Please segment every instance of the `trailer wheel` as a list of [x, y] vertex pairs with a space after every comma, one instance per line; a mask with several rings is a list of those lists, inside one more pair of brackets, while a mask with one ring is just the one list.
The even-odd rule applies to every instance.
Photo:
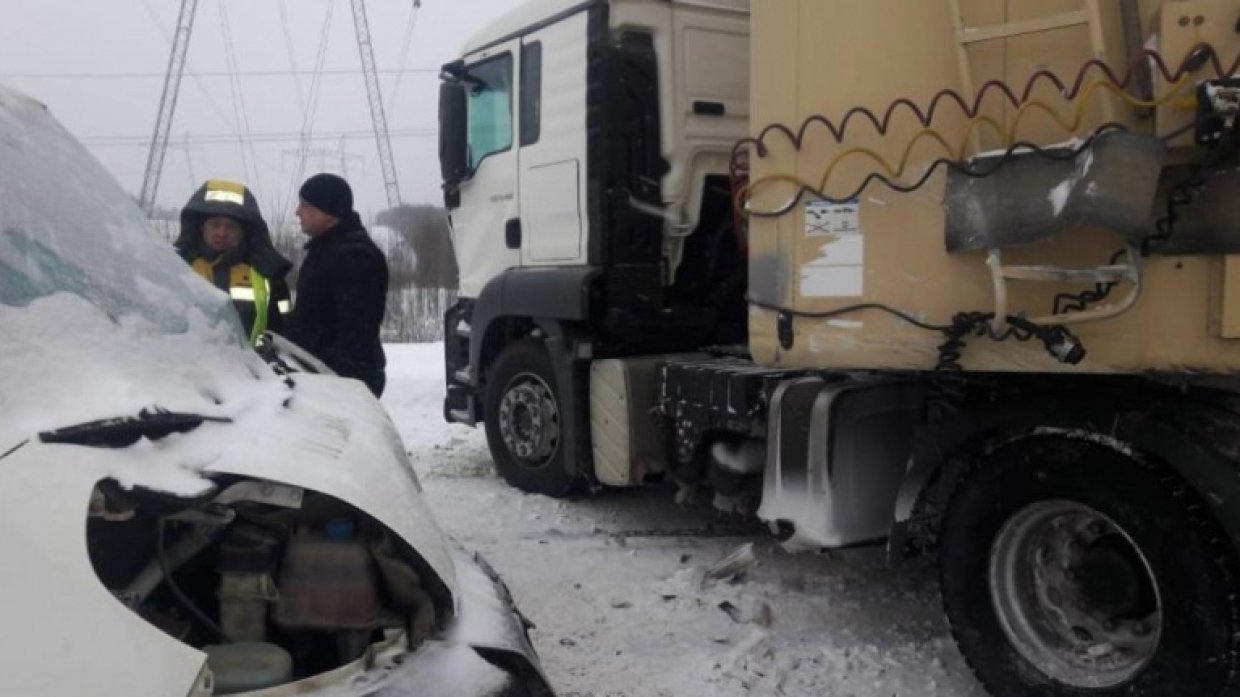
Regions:
[[1010, 444], [984, 457], [978, 468], [960, 486], [947, 508], [941, 532], [940, 568], [943, 603], [957, 643], [980, 681], [997, 697], [1109, 697], [1166, 694], [1214, 697], [1223, 690], [1236, 666], [1234, 635], [1240, 628], [1235, 555], [1216, 524], [1179, 476], [1163, 465], [1138, 460], [1096, 443], [1069, 437], [1038, 437]]
[[486, 388], [485, 427], [489, 448], [501, 476], [511, 485], [524, 491], [558, 497], [569, 494], [575, 479], [566, 471], [562, 443], [568, 435], [562, 427], [560, 394], [546, 350], [536, 341], [526, 340], [511, 345], [501, 353], [489, 375]]

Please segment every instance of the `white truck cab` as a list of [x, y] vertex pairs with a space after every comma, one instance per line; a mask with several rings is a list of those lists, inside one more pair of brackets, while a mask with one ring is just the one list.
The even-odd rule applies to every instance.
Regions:
[[599, 264], [600, 216], [608, 212], [596, 196], [609, 196], [663, 225], [668, 273], [673, 273], [686, 239], [698, 223], [708, 174], [725, 175], [731, 146], [746, 133], [748, 118], [748, 0], [614, 0], [610, 1], [537, 0], [498, 19], [468, 42], [461, 60], [446, 66], [441, 117], [445, 131], [454, 137], [442, 149], [451, 209], [463, 296], [477, 298], [485, 284], [509, 268]]
[[[445, 418], [470, 425], [485, 420], [497, 462], [509, 457], [526, 463], [504, 467], [547, 470], [549, 461], [589, 462], [587, 426], [574, 415], [573, 394], [588, 398], [580, 384], [591, 357], [690, 350], [699, 345], [741, 343], [745, 338], [745, 246], [733, 223], [728, 165], [732, 148], [748, 131], [748, 0], [534, 0], [501, 17], [468, 42], [460, 59], [443, 67], [440, 100], [440, 159], [460, 276], [461, 302], [445, 315], [448, 390]], [[562, 374], [537, 376], [550, 404], [516, 388], [488, 387], [506, 351], [522, 344]], [[495, 432], [494, 414], [516, 415]], [[564, 482], [558, 476], [547, 491], [553, 494]]]

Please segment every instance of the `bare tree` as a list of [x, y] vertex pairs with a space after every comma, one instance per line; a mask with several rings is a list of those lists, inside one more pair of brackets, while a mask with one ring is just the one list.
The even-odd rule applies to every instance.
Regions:
[[386, 246], [390, 277], [386, 316], [383, 330], [384, 340], [422, 342], [437, 341], [443, 339], [442, 318], [447, 309], [456, 302], [459, 274], [451, 239], [446, 213], [441, 208], [424, 205], [404, 205], [378, 214], [375, 222], [392, 230], [393, 234]]

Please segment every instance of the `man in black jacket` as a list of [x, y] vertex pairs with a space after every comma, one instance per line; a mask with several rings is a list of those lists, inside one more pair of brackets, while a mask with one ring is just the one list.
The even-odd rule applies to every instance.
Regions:
[[323, 173], [310, 177], [299, 190], [300, 202], [296, 210], [303, 232], [310, 237], [297, 281], [295, 303], [287, 333], [288, 337], [321, 360], [341, 376], [359, 379], [377, 396], [381, 395], [385, 382], [385, 358], [380, 341], [380, 326], [384, 316], [388, 278], [386, 258], [369, 236], [353, 208], [352, 192], [346, 181], [335, 175]]

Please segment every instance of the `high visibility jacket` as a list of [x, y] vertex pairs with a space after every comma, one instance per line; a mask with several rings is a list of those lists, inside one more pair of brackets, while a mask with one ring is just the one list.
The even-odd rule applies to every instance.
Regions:
[[282, 329], [284, 316], [291, 311], [288, 285], [281, 280], [272, 281], [264, 277], [248, 264], [240, 261], [229, 264], [226, 255], [213, 261], [200, 257], [193, 260], [190, 266], [202, 277], [227, 293], [233, 300], [251, 343], [255, 343], [262, 332], [268, 329], [278, 332]]

